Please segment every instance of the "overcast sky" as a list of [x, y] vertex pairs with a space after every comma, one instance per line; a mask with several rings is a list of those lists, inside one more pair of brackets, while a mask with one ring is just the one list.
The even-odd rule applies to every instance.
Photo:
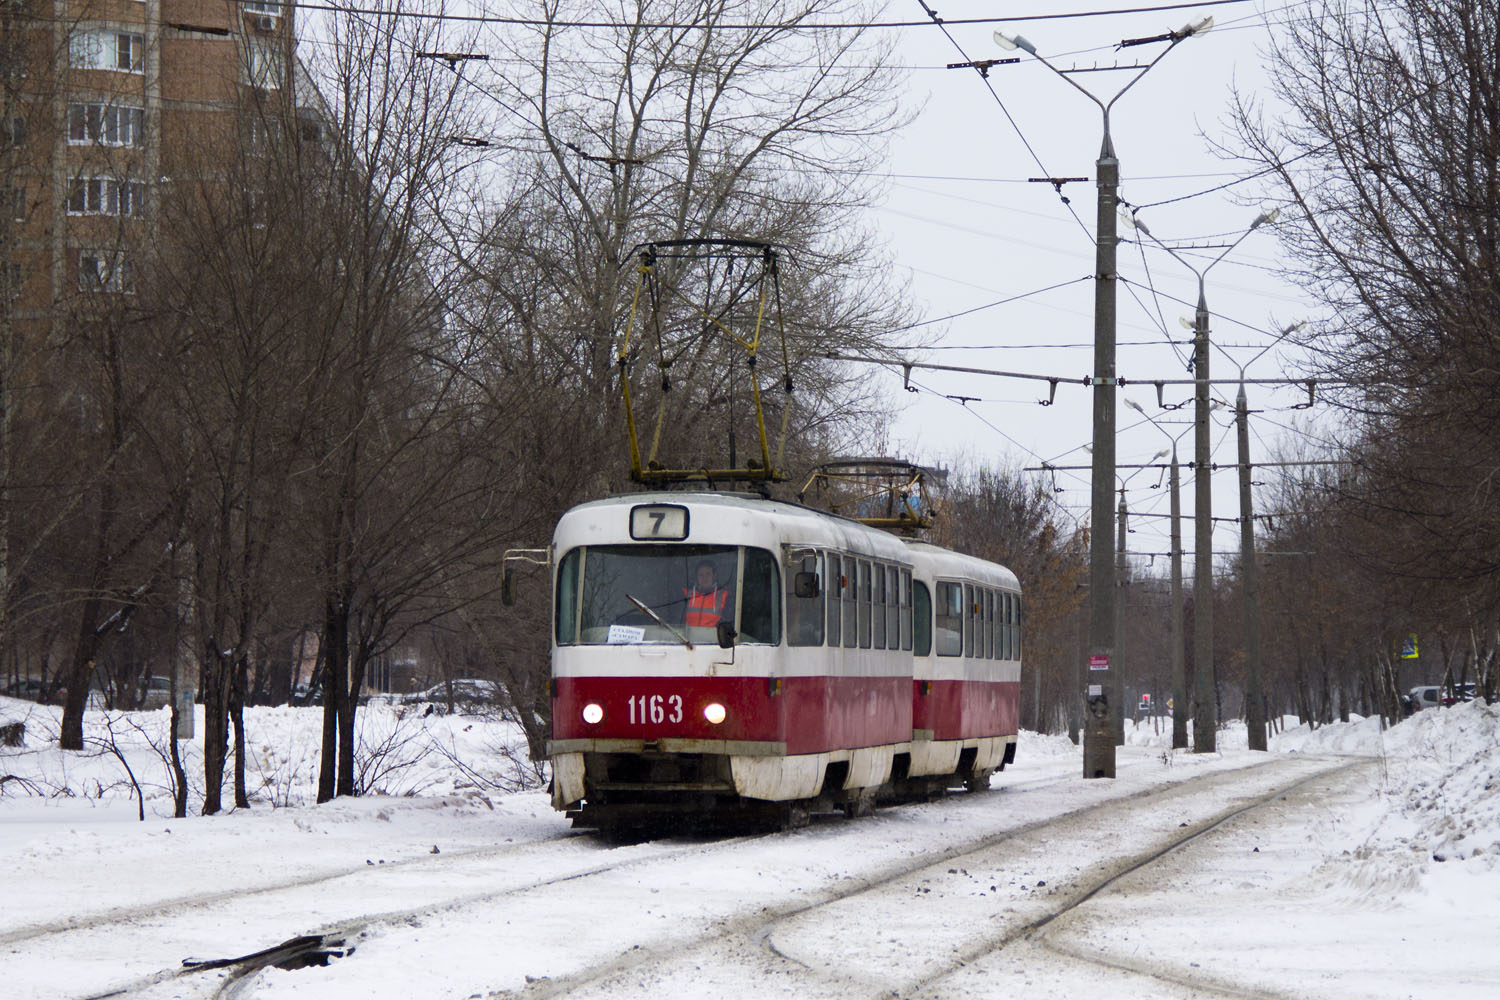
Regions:
[[[871, 214], [926, 320], [977, 310], [923, 329], [940, 349], [915, 356], [940, 363], [1076, 378], [1092, 373], [1095, 168], [1102, 133], [1099, 109], [1025, 52], [1002, 52], [991, 38], [995, 27], [1023, 35], [1058, 68], [1129, 65], [1155, 57], [1163, 45], [1115, 48], [1119, 40], [1160, 34], [1213, 14], [1215, 28], [1181, 43], [1122, 98], [1112, 113], [1112, 132], [1122, 175], [1121, 198], [1138, 207], [1192, 195], [1233, 180], [1244, 168], [1213, 155], [1208, 139], [1225, 139], [1231, 87], [1264, 97], [1265, 4], [1246, 2], [1131, 15], [1058, 19], [899, 29], [912, 98], [926, 107], [894, 145], [888, 200]], [[904, 456], [1016, 466], [1088, 466], [1092, 389], [1059, 384], [1055, 405], [1042, 408], [1046, 382], [914, 372], [922, 393], [903, 393], [899, 373], [880, 376], [905, 403], [893, 443]], [[1130, 381], [1189, 378], [1190, 334], [1178, 321], [1192, 316], [1198, 286], [1190, 270], [1147, 242], [1144, 265], [1138, 234], [1121, 227], [1117, 373]], [[1205, 292], [1213, 320], [1212, 378], [1236, 376], [1228, 355], [1247, 363], [1286, 325], [1317, 317], [1298, 290], [1275, 276], [1278, 249], [1274, 233], [1261, 228], [1209, 272]], [[1231, 243], [1262, 211], [1252, 183], [1139, 210], [1139, 217], [1163, 242]], [[1124, 388], [1118, 413], [1118, 463], [1147, 463], [1179, 433], [1179, 460], [1192, 459], [1191, 404], [1178, 412], [1158, 408], [1154, 386]], [[1123, 470], [1132, 517], [1129, 550], [1145, 554], [1136, 564], [1165, 573], [1169, 501], [1163, 473]], [[1289, 409], [1306, 398], [1305, 389], [1249, 387], [1252, 462], [1287, 444], [1293, 421], [1329, 421], [1318, 412]], [[1087, 4], [1006, 3], [945, 0], [936, 6], [946, 20], [1095, 9]], [[1089, 472], [1057, 472], [1059, 498], [1077, 518], [1087, 517]], [[1214, 517], [1237, 518], [1239, 511], [1236, 472], [1226, 468], [1214, 474]], [[1070, 78], [1107, 99], [1133, 76], [1126, 70], [1077, 73]], [[1235, 463], [1236, 434], [1226, 411], [1211, 435], [1216, 463]], [[945, 69], [947, 63], [1017, 55], [1022, 62], [991, 69], [992, 92], [975, 71]], [[1273, 349], [1248, 369], [1247, 377], [1282, 377], [1286, 354]], [[1215, 551], [1238, 551], [1238, 525], [1217, 523]], [[1064, 187], [1067, 205], [1049, 184], [1027, 183], [1036, 176], [1090, 178]], [[897, 1], [886, 14], [903, 20], [925, 16], [921, 3]], [[1166, 386], [1167, 405], [1192, 399], [1190, 386]], [[1192, 512], [1192, 478], [1183, 469], [1183, 515]], [[1123, 404], [1126, 397], [1142, 404], [1163, 431]], [[1186, 568], [1191, 573], [1192, 525], [1184, 521]], [[1225, 384], [1214, 392], [1232, 406], [1235, 388]], [[1253, 478], [1270, 482], [1276, 473], [1264, 469]]]

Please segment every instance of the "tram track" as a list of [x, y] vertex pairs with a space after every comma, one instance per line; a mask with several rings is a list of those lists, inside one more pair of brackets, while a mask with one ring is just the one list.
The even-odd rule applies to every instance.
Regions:
[[[592, 833], [568, 833], [556, 838], [519, 844], [507, 843], [407, 858], [378, 865], [365, 864], [253, 887], [172, 897], [133, 907], [113, 907], [93, 913], [21, 927], [0, 933], [0, 945], [16, 956], [26, 949], [66, 954], [69, 949], [84, 951], [88, 945], [69, 945], [96, 933], [143, 924], [161, 926], [185, 918], [207, 923], [231, 919], [215, 915], [255, 901], [268, 905], [280, 897], [290, 899], [312, 890], [337, 890], [341, 883], [391, 881], [405, 875], [450, 871], [462, 873], [467, 881], [484, 880], [493, 886], [482, 891], [434, 896], [414, 905], [357, 914], [329, 915], [320, 925], [327, 937], [359, 933], [362, 929], [395, 926], [433, 914], [456, 911], [578, 880], [671, 860], [707, 849], [722, 849], [776, 835], [762, 834], [690, 842], [660, 840], [624, 845], [608, 844]], [[127, 979], [112, 977], [109, 983], [69, 994], [84, 999], [138, 995], [160, 985], [195, 976], [218, 965], [211, 963], [199, 966], [146, 969]], [[232, 968], [224, 997], [239, 995], [247, 978], [268, 963], [246, 962]], [[1039, 790], [1071, 782], [1071, 776], [1047, 776], [1007, 784], [1006, 791]], [[551, 873], [494, 888], [493, 878], [505, 880], [516, 868]], [[274, 939], [246, 937], [235, 942], [246, 947], [259, 947]], [[280, 927], [279, 933], [302, 932], [305, 922], [293, 927]], [[489, 862], [503, 863], [503, 873], [488, 867]], [[286, 911], [296, 912], [295, 904], [287, 903]], [[575, 853], [580, 864], [567, 864]]]
[[[859, 908], [862, 900], [875, 900], [872, 911], [889, 912], [900, 904], [883, 897], [920, 895], [923, 890], [917, 883], [968, 869], [1002, 849], [1019, 851], [1025, 843], [1077, 822], [1088, 813], [1100, 818], [1113, 811], [1129, 814], [1187, 797], [1212, 797], [1219, 786], [1244, 782], [1244, 770], [1221, 772], [1069, 811], [940, 851], [906, 859], [849, 884], [831, 887], [810, 899], [721, 921], [711, 932], [695, 938], [639, 946], [608, 960], [517, 989], [490, 993], [495, 1000], [541, 1000], [649, 995], [663, 968], [691, 963], [695, 969], [708, 964], [714, 951], [739, 952], [742, 965], [745, 951], [759, 951], [797, 977], [800, 997], [909, 996], [981, 957], [1023, 941], [1033, 941], [1051, 924], [1128, 875], [1149, 866], [1179, 848], [1240, 815], [1281, 797], [1302, 784], [1325, 776], [1345, 765], [1325, 766], [1287, 782], [1279, 782], [1250, 801], [1211, 814], [1155, 840], [1147, 849], [1100, 861], [1063, 886], [1054, 883], [1045, 903], [1006, 923], [1001, 932], [966, 941], [949, 959], [915, 978], [897, 975], [849, 976], [848, 967], [868, 967], [866, 954], [852, 958], [842, 951], [833, 961], [819, 961], [794, 944], [782, 944], [780, 936], [796, 930], [795, 923], [813, 921], [839, 907]], [[866, 929], [872, 922], [853, 915], [833, 919], [835, 926]], [[634, 987], [627, 979], [645, 973]], [[891, 991], [892, 982], [901, 982], [900, 993]]]
[[1099, 896], [1113, 890], [1120, 882], [1142, 873], [1199, 840], [1256, 811], [1278, 803], [1304, 787], [1369, 763], [1363, 760], [1352, 760], [1330, 769], [1313, 773], [1218, 814], [1160, 845], [1129, 860], [1051, 912], [976, 948], [955, 961], [947, 971], [910, 985], [909, 990], [914, 997], [964, 967], [999, 950], [1024, 943], [1067, 959], [1146, 978], [1196, 992], [1258, 1000], [1291, 1000], [1296, 994], [1244, 987], [1204, 973], [1190, 976], [1157, 963], [1113, 959], [1054, 939], [1054, 932], [1064, 928], [1068, 919]]
[[[334, 913], [280, 928], [283, 935], [318, 925], [317, 934], [381, 948], [396, 946], [410, 927], [442, 920], [484, 922], [503, 912], [542, 913], [555, 893], [584, 894], [613, 891], [628, 883], [648, 884], [680, 862], [702, 854], [721, 855], [729, 868], [742, 848], [757, 850], [767, 839], [781, 837], [789, 857], [798, 853], [800, 836], [857, 836], [865, 819], [848, 824], [840, 820], [787, 835], [765, 835], [692, 842], [663, 841], [601, 851], [594, 837], [574, 836], [519, 845], [507, 844], [371, 868], [365, 867], [238, 893], [213, 894], [106, 914], [86, 923], [51, 929], [37, 927], [9, 934], [11, 945], [64, 953], [85, 946], [90, 932], [114, 925], [147, 922], [159, 929], [178, 920], [209, 924], [231, 919], [233, 909], [252, 898], [302, 916], [298, 899], [345, 879], [366, 879], [409, 902], [413, 879], [445, 870], [470, 885], [482, 880], [484, 890], [463, 892], [432, 890], [409, 905]], [[941, 850], [915, 850], [857, 874], [824, 879], [801, 896], [783, 895], [766, 906], [737, 912], [732, 908], [708, 915], [694, 932], [650, 935], [611, 955], [597, 955], [564, 973], [538, 977], [521, 988], [493, 991], [489, 996], [536, 1000], [567, 996], [613, 996], [619, 977], [672, 964], [683, 955], [703, 955], [724, 949], [763, 954], [797, 968], [802, 958], [778, 946], [778, 934], [799, 920], [814, 920], [832, 908], [867, 898], [909, 891], [912, 880], [949, 868], [974, 867], [973, 857], [989, 852], [1009, 861], [1024, 855], [1021, 844], [1081, 820], [1095, 810], [1168, 809], [1175, 800], [1203, 795], [1224, 784], [1239, 782], [1263, 764], [1200, 775], [1056, 811], [1034, 821], [952, 843]], [[158, 966], [111, 978], [108, 987], [70, 993], [79, 998], [175, 996], [195, 970]], [[260, 965], [245, 964], [229, 970], [218, 984], [206, 982], [192, 996], [250, 997]], [[1025, 800], [1077, 784], [1072, 774], [1010, 782], [989, 794]], [[264, 947], [274, 936], [235, 939], [249, 947]], [[956, 795], [950, 801], [961, 810], [982, 800]], [[1195, 826], [1163, 849], [1167, 850], [1201, 832]], [[946, 971], [934, 967], [922, 981], [940, 978]], [[818, 975], [814, 962], [798, 975]], [[1124, 868], [1099, 877], [1123, 878]], [[900, 808], [881, 812], [900, 819]], [[854, 996], [867, 992], [848, 982]], [[523, 868], [535, 875], [517, 877]]]
[[[136, 908], [118, 908], [82, 921], [64, 921], [11, 931], [0, 942], [15, 956], [23, 946], [55, 954], [87, 949], [87, 943], [72, 945], [70, 939], [86, 939], [91, 933], [142, 924], [157, 926], [186, 918], [202, 923], [233, 920], [230, 911], [250, 900], [263, 900], [328, 888], [343, 880], [391, 881], [405, 874], [447, 870], [470, 882], [481, 876], [505, 876], [509, 873], [475, 868], [475, 861], [503, 861], [507, 869], [531, 864], [547, 867], [548, 855], [563, 857], [578, 851], [588, 863], [566, 867], [500, 887], [458, 894], [443, 892], [419, 905], [352, 916], [335, 916], [317, 936], [333, 939], [344, 933], [340, 928], [399, 923], [416, 915], [474, 906], [608, 872], [661, 862], [702, 849], [700, 845], [683, 846], [677, 843], [642, 844], [598, 850], [594, 837], [570, 834], [560, 838], [523, 845], [506, 844], [372, 866], [368, 865], [251, 889], [176, 898]], [[230, 968], [227, 986], [275, 962], [257, 960], [281, 946], [272, 946], [237, 960], [184, 960], [183, 965], [146, 971], [130, 978], [71, 994], [83, 1000], [133, 996], [153, 987], [221, 968]], [[287, 913], [298, 913], [295, 902], [287, 903]], [[411, 885], [392, 886], [404, 892], [412, 892]], [[622, 859], [616, 852], [627, 852], [632, 856]]]

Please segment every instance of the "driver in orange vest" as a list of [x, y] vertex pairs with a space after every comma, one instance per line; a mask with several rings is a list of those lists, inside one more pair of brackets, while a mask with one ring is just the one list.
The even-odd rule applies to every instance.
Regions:
[[683, 590], [687, 603], [684, 624], [690, 627], [716, 627], [723, 616], [727, 604], [728, 592], [718, 585], [715, 567], [712, 562], [705, 560], [698, 564], [695, 571], [696, 577], [694, 586]]

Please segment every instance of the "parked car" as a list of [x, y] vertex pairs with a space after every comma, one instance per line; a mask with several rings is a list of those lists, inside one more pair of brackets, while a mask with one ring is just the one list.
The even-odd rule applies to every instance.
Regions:
[[13, 697], [36, 701], [40, 699], [42, 692], [42, 686], [40, 680], [32, 678], [24, 678], [11, 683], [6, 689], [6, 694]]
[[1445, 689], [1442, 695], [1442, 704], [1451, 705], [1455, 703], [1472, 701], [1476, 694], [1476, 689], [1473, 683], [1458, 684], [1451, 692]]
[[289, 703], [295, 706], [323, 705], [323, 693], [321, 685], [310, 690], [306, 683], [299, 682], [294, 687]]
[[152, 710], [167, 706], [170, 701], [171, 682], [167, 676], [154, 675], [147, 678], [140, 695], [139, 704], [142, 709]]
[[1441, 685], [1424, 685], [1411, 688], [1408, 696], [1412, 711], [1451, 705], [1457, 702], [1470, 701], [1475, 697], [1475, 686], [1471, 683], [1457, 685], [1454, 689]]
[[436, 684], [424, 690], [406, 695], [402, 699], [403, 703], [409, 705], [429, 704], [441, 710], [446, 710], [450, 697], [450, 683], [452, 703], [455, 709], [462, 712], [470, 712], [498, 704], [500, 692], [498, 685], [491, 681], [471, 678], [461, 678], [445, 683]]

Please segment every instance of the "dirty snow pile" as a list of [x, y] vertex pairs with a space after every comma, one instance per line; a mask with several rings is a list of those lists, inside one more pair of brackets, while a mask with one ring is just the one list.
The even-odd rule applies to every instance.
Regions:
[[[1410, 855], [1434, 861], [1471, 860], [1487, 871], [1500, 871], [1500, 705], [1469, 702], [1442, 709], [1420, 711], [1395, 726], [1383, 730], [1379, 717], [1350, 716], [1350, 721], [1311, 728], [1284, 717], [1280, 732], [1268, 741], [1271, 752], [1328, 754], [1378, 757], [1384, 762], [1381, 815], [1363, 849]], [[1171, 719], [1138, 723], [1127, 730], [1127, 744], [1155, 747], [1171, 746]], [[1220, 751], [1244, 751], [1249, 743], [1243, 721], [1227, 722], [1217, 736]]]
[[1387, 785], [1396, 803], [1376, 834], [1379, 842], [1425, 852], [1435, 861], [1465, 860], [1475, 862], [1490, 871], [1500, 870], [1500, 707], [1473, 702], [1438, 711], [1425, 710], [1386, 733], [1386, 753], [1390, 775]]

